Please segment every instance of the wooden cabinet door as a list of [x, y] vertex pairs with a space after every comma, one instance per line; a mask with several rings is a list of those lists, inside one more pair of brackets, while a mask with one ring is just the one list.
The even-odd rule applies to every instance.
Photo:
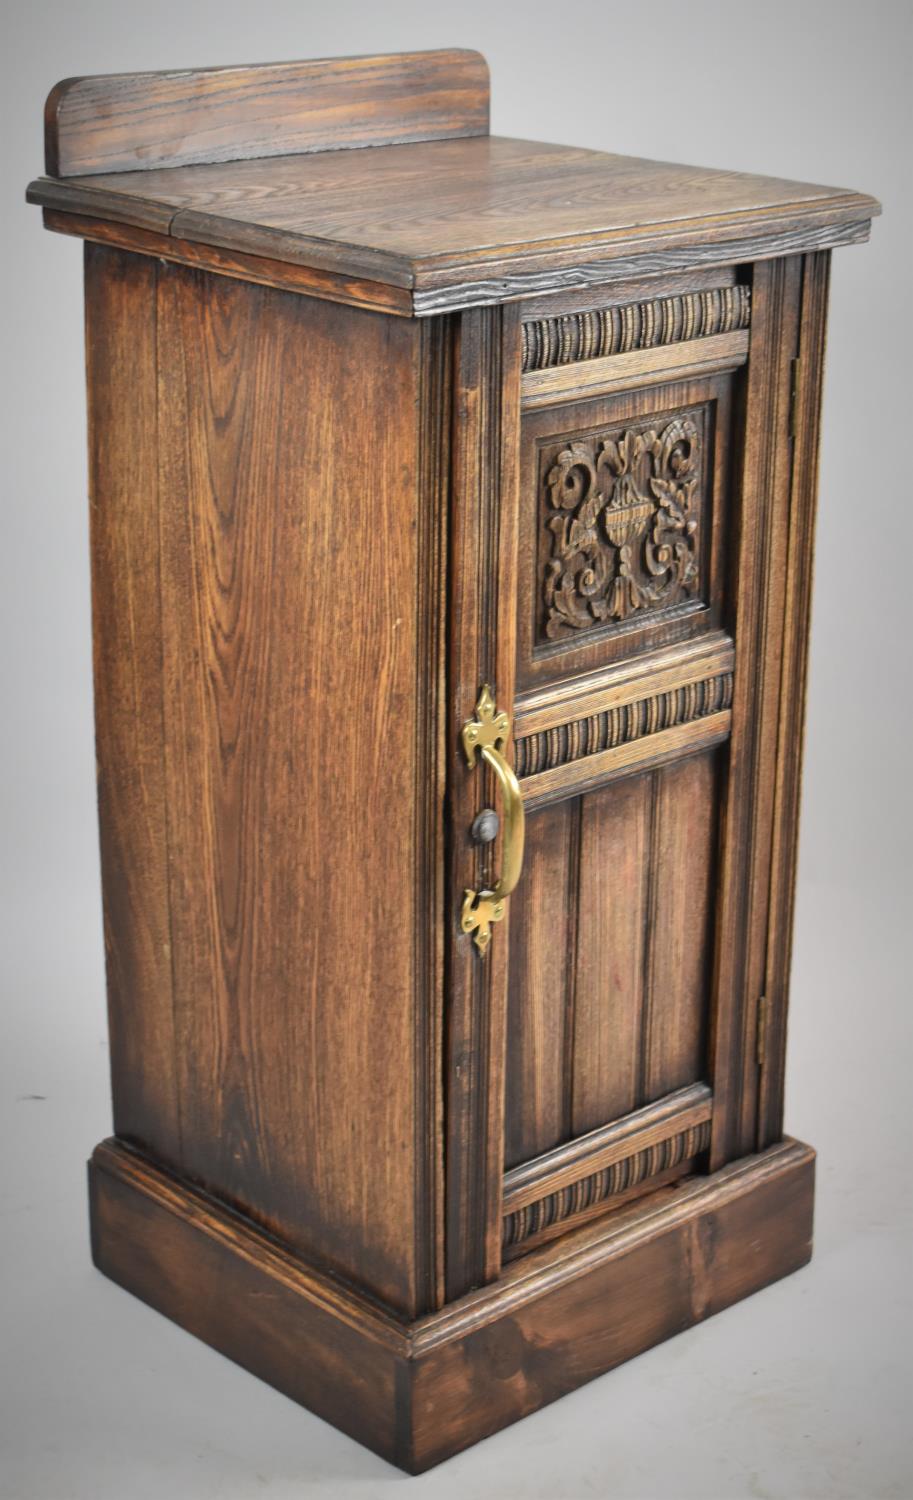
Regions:
[[[449, 733], [455, 741], [485, 682], [513, 723], [509, 748], [527, 815], [524, 872], [484, 953], [452, 923], [462, 893], [493, 882], [504, 850], [473, 847], [468, 829], [477, 810], [497, 798], [493, 781], [452, 753], [446, 1172], [448, 1295], [493, 1277], [505, 1261], [688, 1172], [712, 1170], [780, 1133], [777, 1064], [782, 1048], [807, 604], [817, 398], [827, 261], [824, 255], [721, 268], [465, 314], [457, 337], [452, 515]], [[799, 357], [806, 432], [797, 433]]]

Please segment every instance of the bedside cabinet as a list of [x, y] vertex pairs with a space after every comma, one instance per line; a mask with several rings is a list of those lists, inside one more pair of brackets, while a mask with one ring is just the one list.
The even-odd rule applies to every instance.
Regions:
[[93, 1252], [99, 1269], [193, 1333], [403, 1468], [416, 1473], [807, 1262], [812, 1240], [813, 1152], [782, 1134], [783, 1073], [829, 251], [866, 239], [878, 203], [856, 192], [489, 136], [487, 65], [473, 52], [450, 52], [66, 80], [47, 101], [47, 174], [28, 189], [50, 229], [85, 240], [96, 722], [114, 1126], [90, 1164]]

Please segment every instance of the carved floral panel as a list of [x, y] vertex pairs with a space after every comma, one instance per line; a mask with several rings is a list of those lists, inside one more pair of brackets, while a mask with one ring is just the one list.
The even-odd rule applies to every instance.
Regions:
[[702, 465], [704, 457], [704, 411], [696, 410], [667, 419], [643, 421], [548, 445], [540, 449], [541, 585], [540, 640], [565, 641], [593, 628], [618, 624], [680, 605], [700, 595]]

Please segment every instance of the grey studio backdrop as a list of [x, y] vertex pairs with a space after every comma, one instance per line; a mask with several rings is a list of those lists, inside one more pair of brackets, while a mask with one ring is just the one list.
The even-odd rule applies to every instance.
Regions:
[[[909, 77], [913, 37], [909, 4], [785, 3], [506, 4], [469, 0], [448, 9], [417, 0], [378, 4], [175, 0], [6, 4], [3, 91], [3, 450], [0, 921], [2, 928], [2, 1370], [0, 1492], [4, 1500], [245, 1500], [249, 1497], [427, 1496], [717, 1498], [902, 1497], [913, 1495], [910, 1449], [910, 973], [911, 489]], [[618, 1370], [422, 1478], [409, 1480], [105, 1282], [90, 1266], [83, 1161], [110, 1126], [94, 792], [80, 246], [44, 232], [22, 190], [42, 168], [42, 104], [50, 85], [66, 75], [440, 47], [474, 46], [490, 59], [494, 132], [859, 188], [884, 201], [870, 245], [834, 252], [789, 1060], [787, 1128], [820, 1150], [815, 1259], [809, 1269]]]

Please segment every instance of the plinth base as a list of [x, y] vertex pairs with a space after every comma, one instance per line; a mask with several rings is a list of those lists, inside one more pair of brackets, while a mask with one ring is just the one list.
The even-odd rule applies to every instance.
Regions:
[[93, 1257], [99, 1270], [189, 1331], [410, 1474], [421, 1472], [626, 1360], [804, 1265], [810, 1259], [815, 1153], [800, 1143], [788, 1140], [706, 1177], [693, 1177], [563, 1237], [507, 1267], [501, 1279], [412, 1324], [401, 1322], [368, 1299], [303, 1265], [254, 1225], [112, 1140], [99, 1145], [90, 1164]]

